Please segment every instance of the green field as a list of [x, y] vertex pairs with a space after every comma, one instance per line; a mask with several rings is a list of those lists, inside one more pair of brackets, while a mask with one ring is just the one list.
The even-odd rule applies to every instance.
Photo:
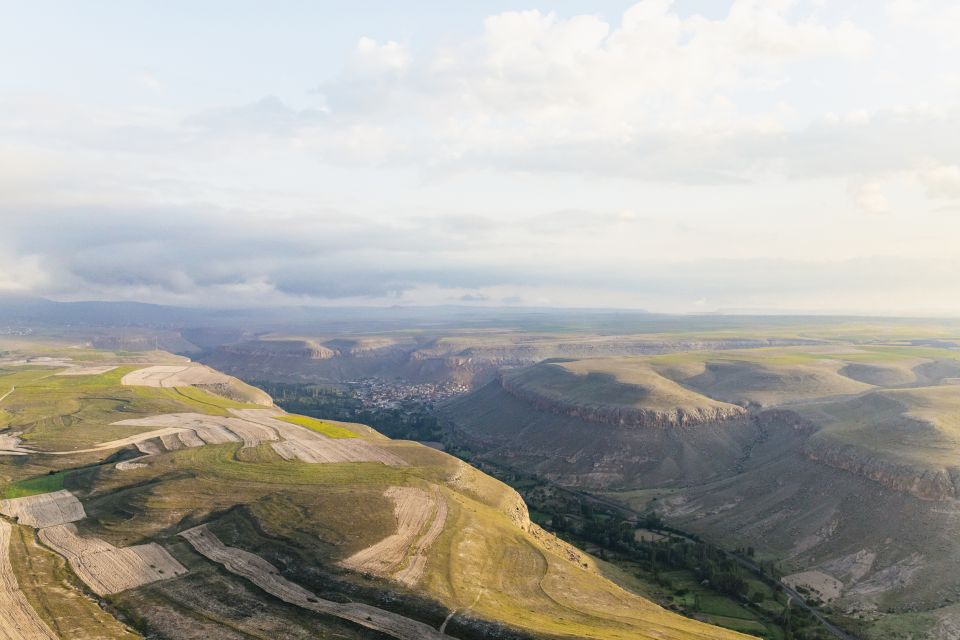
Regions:
[[332, 438], [355, 438], [359, 436], [347, 428], [331, 422], [305, 416], [295, 415], [289, 415], [279, 419], [305, 427], [311, 430]]

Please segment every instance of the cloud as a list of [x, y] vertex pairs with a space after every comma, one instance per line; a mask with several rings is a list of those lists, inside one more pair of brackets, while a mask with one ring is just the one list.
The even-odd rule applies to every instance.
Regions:
[[381, 45], [368, 38], [360, 39], [356, 53], [365, 63], [354, 62], [341, 76], [318, 87], [329, 107], [332, 122], [342, 127], [358, 122], [377, 127], [393, 141], [379, 144], [392, 150], [381, 161], [437, 166], [515, 167], [519, 169], [589, 171], [652, 175], [682, 170], [667, 157], [666, 170], [651, 166], [673, 148], [678, 156], [700, 148], [704, 162], [694, 162], [689, 175], [708, 181], [724, 179], [720, 161], [732, 137], [782, 134], [785, 125], [777, 116], [739, 113], [728, 96], [736, 94], [767, 94], [783, 83], [791, 65], [818, 58], [856, 59], [872, 49], [872, 36], [851, 22], [824, 23], [800, 12], [793, 2], [736, 1], [724, 18], [712, 20], [696, 15], [682, 18], [665, 0], [643, 0], [626, 11], [616, 26], [589, 14], [565, 18], [537, 11], [507, 12], [487, 17], [481, 35], [453, 44], [444, 44], [415, 59], [397, 42]]
[[4, 243], [0, 241], [0, 293], [32, 293], [49, 284], [42, 256], [26, 254], [17, 254], [5, 248]]
[[934, 36], [940, 45], [950, 48], [957, 48], [956, 34], [960, 26], [960, 7], [953, 2], [941, 0], [890, 0], [886, 3], [885, 11], [889, 19], [901, 27], [908, 27], [920, 32], [926, 37]]
[[[84, 147], [211, 157], [245, 154], [254, 146], [265, 156], [308, 154], [329, 166], [389, 168], [413, 167], [426, 172], [507, 171], [618, 176], [683, 184], [739, 184], [775, 174], [798, 176], [852, 174], [914, 166], [923, 149], [939, 164], [960, 163], [960, 117], [954, 110], [913, 112], [896, 109], [859, 109], [804, 121], [778, 94], [786, 88], [802, 96], [824, 92], [809, 79], [812, 64], [860, 72], [851, 65], [876, 52], [875, 36], [849, 20], [821, 18], [822, 12], [801, 2], [736, 0], [725, 15], [710, 20], [699, 15], [682, 16], [668, 0], [642, 0], [611, 22], [587, 14], [568, 17], [536, 11], [505, 12], [487, 17], [477, 35], [428, 47], [415, 57], [406, 43], [360, 38], [340, 75], [319, 84], [320, 105], [297, 109], [272, 94], [248, 104], [213, 108], [185, 115], [117, 118], [112, 114], [51, 112], [46, 136], [53, 141], [75, 140], [81, 134]], [[37, 106], [25, 104], [2, 118], [15, 123], [26, 113], [35, 121]]]
[[544, 235], [553, 234], [566, 235], [572, 233], [586, 232], [616, 228], [627, 230], [632, 226], [644, 222], [635, 212], [627, 210], [615, 212], [599, 212], [580, 209], [565, 209], [531, 216], [523, 220], [521, 227], [525, 231]]
[[295, 135], [305, 129], [322, 124], [326, 120], [325, 115], [321, 110], [315, 109], [296, 110], [289, 107], [275, 96], [267, 96], [255, 102], [239, 106], [213, 109], [192, 115], [184, 119], [182, 124], [186, 130], [207, 134], [222, 135], [262, 136], [268, 134], [280, 137]]
[[[75, 84], [49, 80], [44, 92], [9, 91], [0, 97], [0, 287], [59, 297], [131, 298], [146, 301], [215, 304], [435, 303], [604, 305], [673, 310], [752, 306], [889, 308], [894, 300], [930, 308], [960, 300], [951, 272], [960, 185], [960, 106], [949, 55], [924, 32], [938, 6], [890, 7], [915, 21], [902, 27], [866, 5], [849, 6], [799, 0], [738, 0], [704, 18], [663, 0], [644, 0], [615, 18], [536, 11], [509, 11], [490, 16], [454, 36], [445, 31], [443, 11], [409, 43], [396, 33], [360, 38], [317, 64], [315, 56], [278, 61], [267, 42], [255, 49], [238, 85], [224, 89], [230, 57], [178, 76], [175, 63], [130, 62], [115, 93], [60, 87]], [[71, 39], [54, 51], [63, 58], [75, 44]]]
[[853, 199], [857, 207], [862, 211], [872, 214], [882, 214], [889, 213], [890, 209], [890, 202], [884, 192], [883, 184], [878, 181], [871, 180], [860, 184], [852, 189], [852, 193]]
[[421, 286], [475, 290], [482, 287], [523, 281], [524, 273], [507, 265], [495, 268], [485, 264], [473, 266], [447, 257], [450, 252], [471, 247], [471, 238], [447, 231], [429, 218], [400, 226], [331, 211], [287, 216], [265, 216], [259, 212], [196, 205], [176, 207], [63, 207], [39, 209], [0, 209], [0, 219], [6, 220], [3, 254], [11, 266], [0, 274], [0, 289], [30, 290], [51, 296], [126, 298], [235, 304], [238, 290], [259, 299], [245, 299], [244, 304], [265, 304], [275, 300], [321, 301], [354, 298], [393, 298]]
[[162, 85], [159, 79], [153, 74], [147, 71], [141, 71], [133, 75], [133, 82], [140, 88], [152, 93], [159, 93], [162, 89]]
[[524, 261], [522, 253], [506, 254], [494, 263], [469, 249], [469, 244], [439, 247], [420, 238], [430, 227], [429, 221], [402, 230], [331, 213], [314, 217], [288, 217], [280, 226], [249, 211], [194, 208], [154, 210], [127, 208], [113, 210], [65, 209], [23, 212], [20, 221], [0, 211], [11, 223], [5, 233], [0, 270], [0, 290], [38, 293], [58, 298], [101, 298], [232, 306], [291, 304], [448, 302], [453, 295], [461, 302], [484, 305], [510, 305], [547, 300], [562, 306], [630, 306], [668, 310], [697, 310], [703, 298], [718, 307], [807, 308], [811, 310], [914, 307], [939, 310], [956, 304], [956, 260], [871, 257], [847, 260], [709, 259], [692, 256], [672, 261], [637, 256], [628, 261], [594, 255], [587, 261], [570, 252], [560, 252], [554, 260]]
[[950, 165], [938, 165], [929, 167], [919, 172], [919, 179], [930, 198], [939, 199], [951, 199], [960, 198], [960, 166], [954, 164]]
[[351, 70], [356, 73], [368, 75], [377, 75], [389, 73], [400, 73], [412, 63], [412, 56], [405, 45], [392, 41], [380, 45], [376, 40], [366, 37], [362, 37], [357, 44], [351, 64]]

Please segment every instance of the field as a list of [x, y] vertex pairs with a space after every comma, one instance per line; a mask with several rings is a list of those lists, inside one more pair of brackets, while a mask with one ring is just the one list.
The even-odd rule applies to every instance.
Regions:
[[[187, 387], [130, 385], [130, 374], [153, 363], [89, 355], [104, 371], [58, 377], [71, 361], [49, 351], [49, 367], [13, 364], [0, 375], [0, 386], [15, 388], [2, 402], [5, 433], [16, 433], [28, 454], [0, 458], [0, 488], [8, 501], [0, 504], [7, 517], [16, 518], [13, 572], [29, 604], [58, 637], [70, 637], [60, 616], [69, 610], [73, 629], [101, 628], [85, 637], [127, 637], [126, 623], [153, 637], [187, 637], [234, 638], [236, 629], [275, 628], [275, 615], [289, 615], [293, 634], [306, 619], [348, 637], [362, 637], [363, 626], [400, 638], [482, 636], [493, 632], [503, 638], [601, 638], [728, 639], [742, 636], [670, 613], [605, 578], [595, 560], [529, 523], [524, 502], [511, 489], [450, 456], [411, 442], [393, 442], [361, 426], [305, 419], [236, 399], [237, 386], [204, 378]], [[263, 600], [264, 613], [256, 623], [224, 617], [227, 593], [258, 601], [248, 583], [279, 596], [286, 604]], [[346, 569], [348, 559], [387, 542], [396, 561], [387, 571]], [[17, 569], [25, 553], [48, 568], [26, 577]], [[83, 609], [88, 593], [100, 595], [106, 609]], [[205, 546], [188, 532], [207, 531], [214, 546]]]
[[8, 522], [0, 520], [0, 636], [6, 640], [16, 640], [22, 638], [29, 640], [54, 640], [56, 636], [32, 607], [20, 588], [10, 560], [10, 544], [12, 527]]
[[10, 559], [19, 586], [32, 608], [57, 638], [88, 638], [92, 640], [132, 640], [141, 636], [116, 619], [84, 593], [62, 557], [40, 545], [29, 527], [13, 526], [10, 544]]

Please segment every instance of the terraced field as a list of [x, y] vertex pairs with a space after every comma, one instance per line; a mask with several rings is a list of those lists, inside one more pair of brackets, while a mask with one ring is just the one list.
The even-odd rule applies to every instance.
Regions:
[[[374, 631], [403, 639], [430, 637], [731, 639], [743, 636], [670, 613], [607, 579], [594, 559], [531, 524], [524, 503], [514, 491], [453, 457], [411, 442], [392, 441], [363, 426], [289, 416], [233, 382], [198, 371], [181, 361], [129, 362], [124, 355], [87, 355], [82, 372], [73, 355], [49, 353], [41, 364], [23, 352], [0, 369], [0, 388], [16, 387], [2, 402], [1, 432], [19, 451], [0, 458], [0, 542], [11, 549], [9, 566], [0, 563], [1, 597], [16, 617], [16, 638], [128, 638], [138, 634], [164, 638], [309, 637], [317, 632], [361, 639]], [[105, 608], [98, 608], [85, 594], [95, 595]]]

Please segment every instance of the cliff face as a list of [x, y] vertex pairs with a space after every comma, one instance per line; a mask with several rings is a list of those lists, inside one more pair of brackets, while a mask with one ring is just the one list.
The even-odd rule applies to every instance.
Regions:
[[821, 429], [817, 424], [793, 411], [788, 409], [767, 409], [753, 415], [752, 418], [755, 424], [762, 429], [779, 429], [788, 428], [799, 434], [808, 435], [812, 435]]
[[932, 466], [926, 467], [896, 460], [855, 445], [834, 442], [828, 437], [810, 439], [803, 448], [803, 453], [807, 458], [837, 469], [858, 475], [878, 483], [891, 490], [912, 495], [925, 500], [945, 500], [957, 498], [958, 494], [954, 476], [958, 475], [960, 470]]
[[580, 404], [566, 400], [561, 397], [537, 392], [527, 385], [519, 384], [512, 380], [509, 376], [501, 375], [498, 380], [502, 388], [508, 393], [541, 411], [568, 416], [591, 422], [606, 424], [619, 427], [658, 427], [662, 428], [690, 426], [733, 420], [746, 415], [746, 410], [738, 406], [710, 407], [700, 407], [689, 409], [678, 408], [667, 411], [661, 411], [626, 405], [606, 404]]
[[[412, 383], [450, 381], [477, 388], [497, 379], [499, 371], [530, 366], [549, 358], [573, 358], [661, 354], [694, 349], [716, 350], [779, 346], [815, 343], [809, 340], [749, 339], [712, 340], [652, 340], [644, 336], [607, 338], [594, 337], [562, 339], [538, 337], [519, 342], [514, 334], [490, 337], [487, 333], [476, 337], [433, 338], [415, 335], [320, 338], [315, 339], [299, 337], [237, 340], [248, 336], [236, 333], [209, 335], [193, 330], [189, 335], [208, 350], [200, 360], [214, 367], [248, 379], [269, 379], [280, 382], [342, 382], [364, 377], [399, 378]], [[678, 415], [665, 419], [665, 423], [693, 424], [713, 417]]]

